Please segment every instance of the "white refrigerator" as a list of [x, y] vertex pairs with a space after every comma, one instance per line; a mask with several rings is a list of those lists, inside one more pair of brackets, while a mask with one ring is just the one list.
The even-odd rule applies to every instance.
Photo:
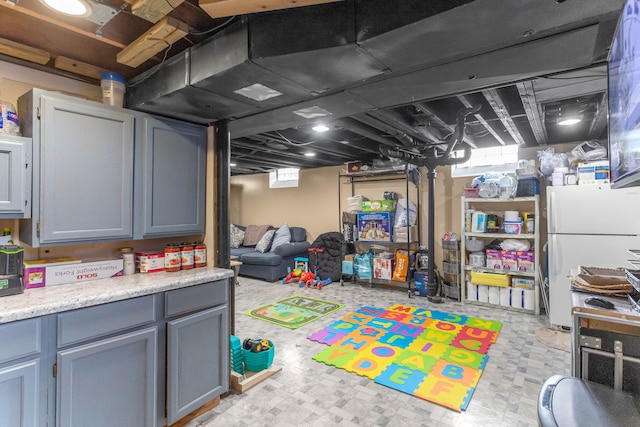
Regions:
[[552, 326], [571, 326], [570, 270], [576, 270], [579, 266], [613, 268], [635, 268], [627, 261], [634, 258], [629, 254], [628, 249], [640, 249], [640, 187], [620, 189], [611, 189], [609, 185], [574, 185], [570, 186], [547, 187], [548, 268], [549, 288], [550, 322]]

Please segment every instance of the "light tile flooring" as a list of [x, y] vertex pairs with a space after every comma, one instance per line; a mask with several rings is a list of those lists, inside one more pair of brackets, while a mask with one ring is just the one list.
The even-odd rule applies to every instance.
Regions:
[[[320, 290], [300, 288], [295, 284], [270, 283], [241, 277], [236, 290], [236, 334], [240, 339], [262, 337], [273, 341], [276, 348], [274, 364], [282, 366], [281, 371], [243, 394], [233, 394], [221, 400], [218, 406], [190, 423], [186, 427], [243, 426], [422, 426], [455, 426], [492, 427], [537, 426], [536, 406], [539, 389], [545, 379], [555, 373], [570, 374], [570, 353], [548, 347], [534, 339], [537, 327], [549, 325], [547, 316], [537, 316], [461, 303], [446, 299], [444, 304], [435, 305], [420, 297], [408, 298], [407, 291], [347, 283], [343, 286], [336, 282]], [[503, 325], [498, 340], [489, 350], [489, 360], [466, 412], [460, 413], [377, 384], [366, 378], [315, 361], [311, 358], [324, 348], [323, 344], [307, 340], [307, 336], [363, 305], [387, 307], [397, 303], [407, 304], [501, 321]], [[242, 312], [296, 294], [320, 298], [345, 304], [343, 309], [295, 330], [291, 330], [247, 316]]]

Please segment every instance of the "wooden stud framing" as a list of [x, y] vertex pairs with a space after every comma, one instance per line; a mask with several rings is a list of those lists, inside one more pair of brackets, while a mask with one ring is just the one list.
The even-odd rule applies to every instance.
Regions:
[[183, 0], [137, 0], [132, 2], [131, 9], [133, 14], [142, 18], [150, 22], [155, 23], [159, 21], [185, 1]]
[[29, 46], [6, 39], [0, 37], [0, 53], [9, 56], [25, 60], [43, 65], [48, 63], [50, 59], [50, 55], [47, 51]]
[[169, 47], [175, 42], [179, 40], [188, 34], [188, 25], [171, 17], [165, 17], [145, 33], [117, 54], [117, 62], [132, 67], [137, 67], [152, 57], [157, 53]]
[[106, 70], [96, 66], [82, 62], [78, 61], [62, 56], [57, 56], [54, 62], [55, 69], [56, 68], [85, 76], [99, 80], [101, 79], [101, 73]]
[[217, 18], [245, 14], [269, 11], [290, 8], [335, 2], [343, 0], [199, 0], [199, 6], [213, 18]]

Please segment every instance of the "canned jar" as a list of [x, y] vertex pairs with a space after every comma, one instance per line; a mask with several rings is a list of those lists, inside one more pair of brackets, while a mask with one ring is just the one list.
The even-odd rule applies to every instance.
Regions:
[[205, 267], [207, 264], [207, 252], [206, 245], [202, 242], [194, 242], [194, 261], [195, 267]]
[[181, 246], [177, 244], [168, 244], [165, 248], [165, 255], [164, 259], [165, 271], [172, 272], [181, 271]]
[[194, 268], [194, 247], [192, 243], [181, 243], [181, 270], [185, 270]]

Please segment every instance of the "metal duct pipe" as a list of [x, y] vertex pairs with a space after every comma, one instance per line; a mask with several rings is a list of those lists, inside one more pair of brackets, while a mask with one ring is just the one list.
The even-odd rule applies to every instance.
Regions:
[[412, 147], [416, 145], [416, 143], [413, 137], [382, 121], [373, 117], [364, 115], [359, 115], [354, 117], [356, 120], [375, 128], [379, 129], [389, 134], [395, 138], [399, 141], [405, 146]]
[[450, 155], [456, 145], [462, 141], [464, 137], [465, 127], [465, 120], [468, 115], [478, 113], [483, 105], [479, 104], [469, 108], [460, 110], [457, 115], [456, 127], [444, 155], [445, 158], [449, 158]]
[[345, 118], [344, 119], [336, 120], [331, 122], [338, 125], [345, 129], [390, 147], [395, 148], [399, 145], [390, 141], [366, 128], [360, 124], [353, 123], [351, 119]]

